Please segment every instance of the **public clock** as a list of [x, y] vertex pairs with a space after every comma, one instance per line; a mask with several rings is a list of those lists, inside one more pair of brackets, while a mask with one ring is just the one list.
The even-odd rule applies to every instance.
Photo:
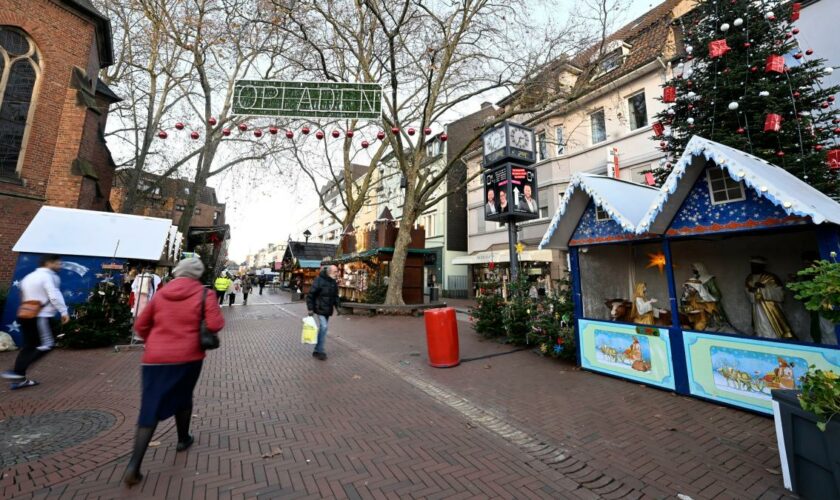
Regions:
[[483, 167], [491, 168], [507, 161], [528, 165], [535, 163], [535, 143], [533, 130], [527, 128], [507, 121], [485, 132], [482, 137], [483, 143]]

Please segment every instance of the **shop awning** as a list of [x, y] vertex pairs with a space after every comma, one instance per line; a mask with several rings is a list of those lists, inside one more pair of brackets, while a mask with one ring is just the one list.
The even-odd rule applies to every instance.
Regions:
[[[508, 250], [501, 250], [490, 252], [482, 252], [467, 256], [457, 257], [452, 260], [452, 264], [459, 265], [486, 264], [490, 262], [503, 263], [510, 261]], [[552, 250], [548, 249], [543, 250], [527, 250], [522, 252], [519, 256], [519, 262], [552, 262]]]
[[299, 263], [299, 267], [302, 268], [318, 268], [322, 265], [320, 260], [306, 260], [302, 259], [298, 261]]

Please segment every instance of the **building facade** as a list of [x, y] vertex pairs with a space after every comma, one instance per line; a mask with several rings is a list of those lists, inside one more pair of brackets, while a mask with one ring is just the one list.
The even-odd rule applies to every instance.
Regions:
[[110, 22], [86, 0], [5, 0], [0, 11], [0, 113], [0, 260], [0, 282], [9, 282], [17, 256], [10, 250], [38, 210], [45, 205], [94, 210], [109, 210], [109, 198], [115, 166], [105, 143], [104, 132], [110, 105], [119, 100], [98, 77], [99, 70], [114, 63]]
[[[692, 0], [668, 0], [608, 37], [601, 54], [589, 50], [554, 65], [551, 70], [561, 92], [558, 102], [541, 113], [514, 118], [535, 130], [536, 136], [539, 219], [519, 224], [518, 239], [526, 246], [519, 258], [531, 279], [544, 283], [564, 277], [566, 258], [559, 250], [538, 250], [537, 246], [558, 206], [571, 176], [578, 172], [614, 175], [633, 182], [644, 182], [643, 171], [657, 166], [663, 155], [652, 138], [652, 117], [665, 107], [659, 99], [661, 86], [670, 75], [670, 62], [680, 51], [680, 39], [672, 22], [691, 8]], [[468, 256], [457, 261], [470, 266], [471, 289], [486, 278], [497, 264], [503, 271], [509, 259], [507, 229], [505, 225], [484, 220], [484, 187], [477, 174], [481, 167], [481, 151], [477, 149], [467, 157], [468, 173], [474, 177], [468, 188]]]

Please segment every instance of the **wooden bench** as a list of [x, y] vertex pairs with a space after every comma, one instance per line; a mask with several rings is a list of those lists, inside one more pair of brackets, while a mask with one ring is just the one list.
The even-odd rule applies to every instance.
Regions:
[[394, 305], [342, 302], [340, 309], [343, 314], [354, 314], [356, 310], [365, 311], [367, 315], [372, 316], [378, 314], [410, 314], [413, 316], [421, 316], [424, 310], [446, 307], [446, 303], [440, 302], [425, 304], [418, 304]]

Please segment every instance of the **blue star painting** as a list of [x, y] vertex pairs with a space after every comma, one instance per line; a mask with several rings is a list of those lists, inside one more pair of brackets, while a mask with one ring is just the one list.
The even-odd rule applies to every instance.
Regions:
[[673, 220], [667, 232], [668, 235], [704, 234], [737, 231], [771, 227], [805, 224], [808, 219], [801, 217], [788, 215], [785, 211], [768, 200], [760, 196], [751, 188], [744, 186], [745, 199], [726, 203], [712, 204], [706, 172], [704, 171], [697, 180]]
[[581, 218], [569, 244], [572, 245], [585, 245], [630, 240], [647, 239], [649, 235], [636, 235], [623, 229], [616, 221], [611, 218], [604, 220], [597, 220], [596, 206], [591, 199]]

